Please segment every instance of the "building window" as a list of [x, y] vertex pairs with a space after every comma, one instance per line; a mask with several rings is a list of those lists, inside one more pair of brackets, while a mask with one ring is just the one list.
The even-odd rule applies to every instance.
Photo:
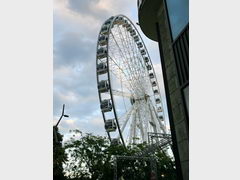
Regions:
[[189, 21], [189, 0], [166, 0], [166, 1], [168, 12], [169, 19], [172, 33], [172, 37], [174, 41], [176, 38], [181, 32], [188, 23]]

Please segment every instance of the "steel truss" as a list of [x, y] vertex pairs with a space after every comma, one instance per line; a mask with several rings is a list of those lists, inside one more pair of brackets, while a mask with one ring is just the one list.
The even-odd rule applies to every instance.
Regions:
[[155, 174], [156, 175], [155, 178], [157, 180], [157, 164], [155, 159], [153, 155], [154, 155], [154, 152], [161, 149], [165, 154], [164, 150], [170, 146], [171, 147], [171, 134], [157, 133], [148, 132], [148, 136], [149, 144], [147, 148], [140, 152], [135, 154], [134, 156], [115, 156], [114, 161], [114, 180], [118, 180], [117, 171], [117, 164], [119, 160], [127, 160], [127, 161], [131, 160], [135, 161], [136, 160], [148, 161], [150, 162], [150, 166], [151, 172]]

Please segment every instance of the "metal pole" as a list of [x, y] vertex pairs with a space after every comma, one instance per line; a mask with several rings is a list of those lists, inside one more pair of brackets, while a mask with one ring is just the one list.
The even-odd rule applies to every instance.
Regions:
[[62, 114], [61, 115], [57, 123], [53, 128], [55, 139], [56, 142], [58, 142], [57, 133], [56, 131], [57, 127], [59, 124], [63, 116], [67, 117], [69, 116], [64, 114], [65, 104], [63, 104]]
[[64, 115], [65, 104], [63, 104], [62, 114], [60, 118], [55, 126], [57, 127], [61, 120]]

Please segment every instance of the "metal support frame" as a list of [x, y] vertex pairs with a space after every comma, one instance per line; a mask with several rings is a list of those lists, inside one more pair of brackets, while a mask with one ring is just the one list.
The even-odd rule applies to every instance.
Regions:
[[[163, 149], [169, 146], [170, 145], [171, 147], [171, 135], [169, 134], [159, 133], [155, 133], [149, 132], [148, 135], [148, 140], [154, 138], [160, 138], [160, 141], [158, 141], [155, 143], [152, 142], [151, 145], [149, 142], [149, 145], [145, 150], [135, 154], [134, 156], [115, 156], [114, 161], [114, 180], [118, 180], [117, 173], [117, 161], [120, 160], [135, 160], [139, 159], [147, 161], [150, 161], [150, 165], [152, 172], [152, 173], [157, 175], [157, 165], [156, 160], [152, 156], [157, 149]], [[157, 176], [156, 179], [157, 180]]]
[[158, 133], [148, 132], [148, 142], [149, 144], [153, 144], [153, 139], [156, 138], [160, 140], [163, 139], [170, 140], [171, 142], [171, 135], [169, 134], [162, 133]]

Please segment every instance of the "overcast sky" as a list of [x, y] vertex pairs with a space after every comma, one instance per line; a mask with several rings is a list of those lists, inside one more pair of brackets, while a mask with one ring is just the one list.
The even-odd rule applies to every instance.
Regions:
[[[113, 15], [122, 14], [130, 18], [135, 25], [138, 21], [137, 6], [137, 0], [54, 0], [54, 7], [53, 22], [54, 26], [53, 39], [53, 51], [54, 58], [53, 83], [53, 119], [55, 124], [61, 115], [62, 104], [65, 104], [65, 113], [69, 115], [69, 118], [64, 118], [59, 125], [59, 129], [65, 136], [70, 129], [78, 129], [84, 132], [92, 133], [96, 135], [105, 135], [105, 128], [104, 130], [102, 115], [100, 110], [97, 90], [96, 75], [96, 44], [99, 31], [104, 21]], [[147, 38], [142, 32], [139, 27], [137, 27], [142, 36], [154, 65], [157, 76], [161, 77], [159, 54], [157, 43]], [[158, 78], [160, 89], [163, 90], [162, 79]], [[162, 98], [164, 95], [162, 91]]]

